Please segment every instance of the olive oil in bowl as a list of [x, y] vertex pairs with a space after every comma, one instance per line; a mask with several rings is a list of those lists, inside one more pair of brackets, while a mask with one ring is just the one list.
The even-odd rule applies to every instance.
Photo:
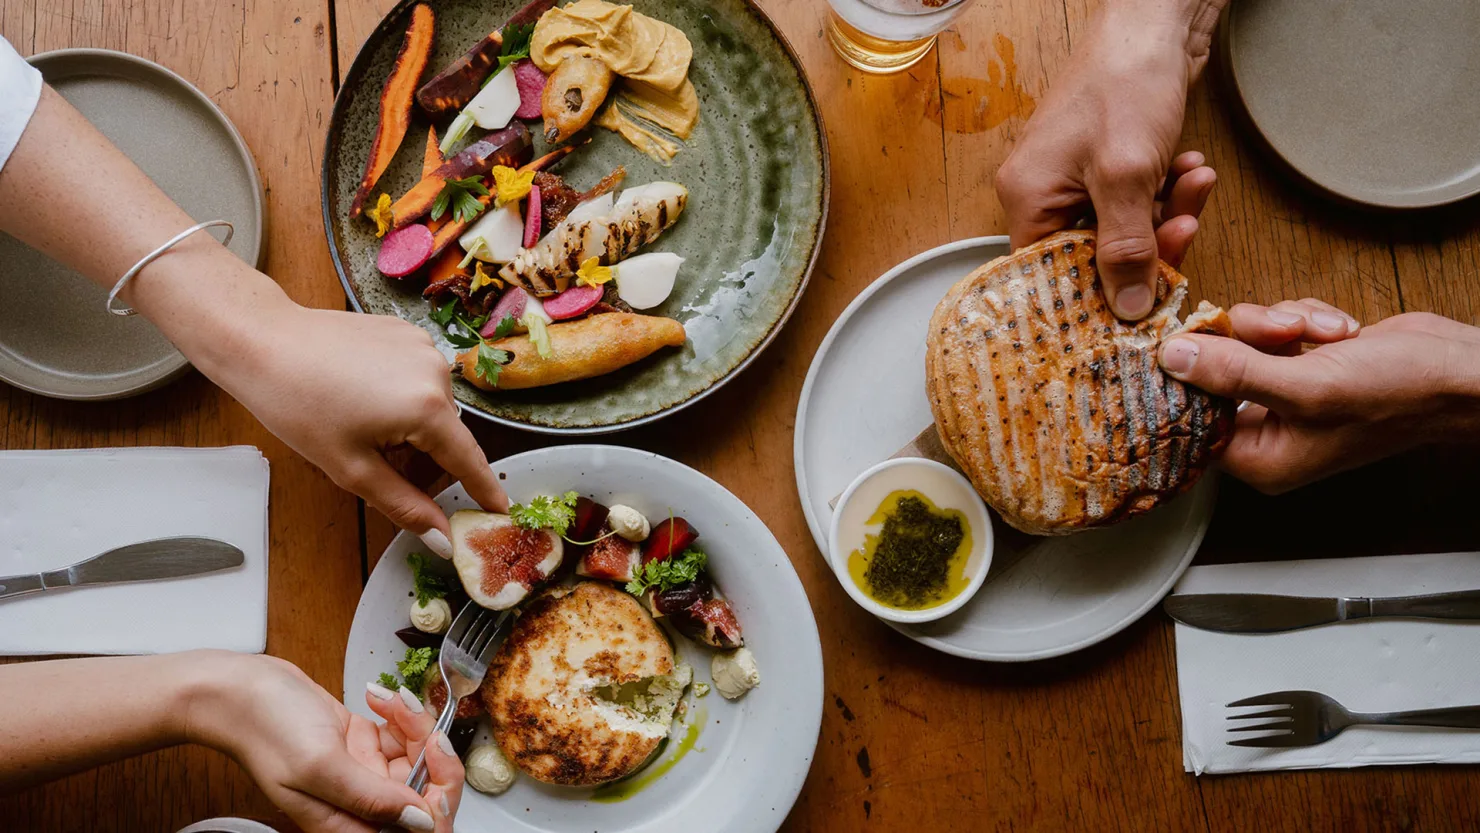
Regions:
[[863, 548], [853, 550], [848, 559], [849, 574], [857, 585], [872, 599], [882, 605], [901, 610], [920, 610], [940, 605], [959, 595], [971, 583], [966, 568], [973, 546], [970, 522], [960, 510], [942, 509], [921, 492], [909, 488], [890, 492], [867, 522], [870, 526], [879, 525], [880, 531], [866, 535]]

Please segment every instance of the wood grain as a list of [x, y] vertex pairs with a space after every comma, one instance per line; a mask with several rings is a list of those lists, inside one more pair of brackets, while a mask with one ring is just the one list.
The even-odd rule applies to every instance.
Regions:
[[[882, 79], [853, 71], [832, 53], [824, 37], [825, 3], [759, 0], [800, 54], [822, 106], [833, 162], [832, 210], [821, 259], [794, 319], [753, 367], [714, 396], [667, 421], [608, 439], [672, 456], [711, 475], [752, 507], [785, 546], [810, 595], [827, 663], [824, 717], [816, 759], [786, 830], [1469, 830], [1480, 826], [1480, 802], [1470, 768], [1425, 767], [1194, 779], [1182, 772], [1172, 630], [1164, 615], [1153, 614], [1108, 642], [1071, 657], [1024, 665], [984, 665], [938, 655], [896, 634], [849, 602], [813, 544], [796, 498], [791, 444], [796, 403], [811, 356], [841, 309], [876, 276], [911, 254], [955, 238], [1001, 232], [1005, 218], [991, 188], [992, 176], [1098, 5], [1090, 1], [980, 0], [942, 37], [940, 48], [907, 73]], [[1307, 193], [1247, 138], [1215, 71], [1192, 94], [1181, 146], [1205, 151], [1220, 180], [1185, 268], [1197, 296], [1225, 304], [1311, 295], [1330, 300], [1368, 322], [1406, 310], [1432, 310], [1480, 325], [1480, 223], [1470, 208], [1395, 219], [1359, 213]], [[107, 45], [158, 59], [204, 88], [242, 128], [267, 181], [273, 218], [317, 216], [318, 155], [334, 87], [392, 0], [69, 1], [0, 0], [0, 30], [25, 53], [63, 45]], [[270, 650], [297, 662], [337, 694], [344, 639], [358, 589], [357, 549], [370, 570], [395, 530], [376, 513], [358, 506], [265, 433], [242, 409], [198, 376], [161, 392], [104, 408], [49, 402], [0, 386], [0, 448], [160, 443], [191, 445], [252, 441], [273, 459], [273, 571]], [[1480, 548], [1466, 485], [1480, 454], [1425, 452], [1393, 460], [1275, 499], [1226, 482], [1199, 563]], [[24, 830], [167, 830], [213, 812], [274, 816], [234, 764], [206, 751], [172, 749], [0, 801], [0, 820]], [[342, 305], [317, 221], [272, 223], [269, 271], [305, 304]], [[550, 443], [474, 421], [472, 427], [492, 459]], [[413, 480], [435, 492], [447, 478], [422, 455], [404, 454], [397, 461]]]

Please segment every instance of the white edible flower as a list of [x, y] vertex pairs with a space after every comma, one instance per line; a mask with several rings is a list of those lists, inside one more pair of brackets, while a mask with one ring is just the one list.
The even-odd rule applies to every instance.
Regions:
[[495, 743], [478, 744], [470, 749], [464, 763], [466, 783], [482, 793], [490, 795], [500, 795], [510, 789], [516, 778], [516, 771]]
[[610, 508], [607, 519], [614, 532], [621, 537], [632, 542], [639, 542], [644, 540], [649, 536], [651, 529], [648, 519], [635, 509], [629, 506], [618, 504]]
[[445, 632], [450, 626], [452, 619], [452, 612], [447, 600], [438, 598], [430, 600], [425, 605], [418, 601], [413, 603], [410, 614], [410, 619], [414, 627], [423, 632], [436, 634]]

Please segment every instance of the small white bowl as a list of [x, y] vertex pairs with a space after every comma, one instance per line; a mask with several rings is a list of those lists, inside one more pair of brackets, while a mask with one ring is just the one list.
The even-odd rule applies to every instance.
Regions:
[[[907, 457], [890, 459], [871, 467], [856, 478], [843, 493], [833, 512], [829, 538], [830, 562], [837, 578], [855, 602], [881, 619], [904, 623], [919, 623], [937, 620], [957, 611], [971, 599], [983, 584], [992, 560], [994, 541], [991, 519], [984, 504], [968, 480], [952, 468], [928, 459]], [[914, 489], [929, 497], [939, 508], [963, 511], [971, 526], [973, 547], [966, 564], [969, 583], [958, 595], [940, 605], [919, 610], [902, 610], [882, 605], [871, 598], [853, 581], [848, 568], [849, 555], [862, 546], [868, 529], [867, 520], [891, 492], [900, 489]]]

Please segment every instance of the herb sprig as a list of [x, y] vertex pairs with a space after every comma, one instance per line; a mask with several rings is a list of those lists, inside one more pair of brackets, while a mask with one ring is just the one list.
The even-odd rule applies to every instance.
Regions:
[[425, 605], [436, 599], [444, 598], [450, 589], [445, 578], [434, 571], [431, 560], [425, 554], [412, 552], [406, 558], [412, 573], [414, 592], [419, 605]]
[[423, 691], [425, 684], [425, 677], [430, 667], [437, 657], [438, 652], [436, 648], [428, 647], [424, 648], [410, 648], [406, 650], [405, 658], [397, 663], [397, 668], [403, 679], [406, 687], [416, 693]]
[[509, 511], [510, 517], [517, 526], [526, 529], [550, 529], [558, 535], [564, 536], [575, 516], [575, 505], [580, 495], [574, 491], [568, 491], [560, 496], [538, 495], [531, 499], [528, 504], [514, 504]]
[[451, 208], [454, 221], [460, 223], [469, 222], [487, 207], [477, 199], [481, 196], [489, 196], [491, 192], [483, 183], [480, 176], [448, 179], [433, 203], [430, 214], [431, 220], [439, 220]]
[[535, 26], [532, 22], [527, 24], [513, 24], [506, 26], [502, 31], [503, 39], [496, 71], [490, 74], [490, 78], [505, 69], [514, 62], [529, 57], [532, 37]]
[[648, 562], [626, 586], [627, 592], [633, 595], [640, 595], [650, 589], [660, 592], [665, 592], [695, 580], [707, 564], [707, 555], [698, 549], [690, 548], [677, 556]]

